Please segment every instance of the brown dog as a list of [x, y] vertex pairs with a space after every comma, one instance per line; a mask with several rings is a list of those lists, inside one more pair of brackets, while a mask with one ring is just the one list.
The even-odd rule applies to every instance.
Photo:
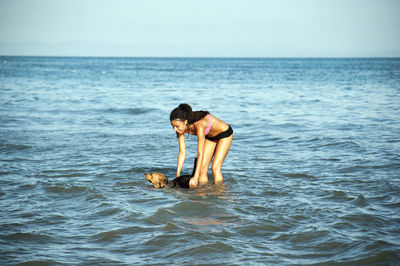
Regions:
[[188, 175], [184, 175], [177, 178], [171, 181], [167, 178], [161, 173], [156, 172], [154, 173], [146, 173], [145, 176], [146, 180], [153, 184], [156, 188], [172, 187], [176, 187], [177, 186], [185, 188], [189, 188], [189, 182], [192, 176]]
[[189, 188], [189, 182], [190, 180], [193, 176], [196, 168], [197, 158], [196, 158], [194, 162], [194, 166], [193, 170], [192, 175], [183, 175], [178, 177], [171, 181], [163, 174], [158, 172], [152, 173], [146, 173], [145, 175], [145, 179], [151, 183], [157, 188], [172, 187], [176, 187], [178, 186], [184, 188]]
[[164, 188], [165, 186], [168, 182], [167, 180], [169, 180], [161, 173], [156, 172], [154, 173], [145, 173], [145, 179], [151, 183], [156, 187], [154, 188]]

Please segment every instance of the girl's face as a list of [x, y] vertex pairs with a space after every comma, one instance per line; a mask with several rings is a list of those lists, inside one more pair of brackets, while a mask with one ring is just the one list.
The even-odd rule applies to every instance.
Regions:
[[175, 132], [179, 134], [184, 134], [186, 129], [187, 121], [188, 120], [182, 121], [178, 119], [175, 120], [173, 120], [172, 119], [171, 124]]

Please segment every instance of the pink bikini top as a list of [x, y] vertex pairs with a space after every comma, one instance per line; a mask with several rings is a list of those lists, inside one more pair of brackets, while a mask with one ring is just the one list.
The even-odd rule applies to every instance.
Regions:
[[[205, 130], [205, 135], [209, 135], [208, 134], [211, 128], [212, 122], [211, 118], [209, 114], [207, 114], [207, 116], [209, 120], [209, 124]], [[197, 123], [199, 123], [200, 120], [194, 123], [194, 124], [196, 128]]]

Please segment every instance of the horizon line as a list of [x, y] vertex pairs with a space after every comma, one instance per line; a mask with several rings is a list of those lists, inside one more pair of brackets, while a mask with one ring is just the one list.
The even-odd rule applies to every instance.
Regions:
[[184, 59], [395, 59], [400, 58], [400, 54], [399, 56], [118, 56], [96, 55], [6, 55], [0, 54], [0, 57], [42, 57], [65, 58], [137, 58], [172, 59], [176, 58], [177, 59], [181, 58]]

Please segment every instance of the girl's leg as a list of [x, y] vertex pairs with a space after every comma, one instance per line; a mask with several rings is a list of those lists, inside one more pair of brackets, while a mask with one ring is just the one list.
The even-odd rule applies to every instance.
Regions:
[[199, 184], [207, 184], [208, 182], [208, 170], [214, 153], [216, 145], [216, 143], [212, 141], [206, 139], [205, 142], [203, 160], [203, 162], [201, 166], [199, 180]]
[[227, 138], [223, 138], [219, 140], [217, 145], [216, 148], [213, 161], [211, 168], [213, 173], [214, 179], [214, 183], [217, 184], [222, 184], [223, 182], [223, 177], [221, 171], [222, 165], [230, 148], [233, 138], [233, 134]]

